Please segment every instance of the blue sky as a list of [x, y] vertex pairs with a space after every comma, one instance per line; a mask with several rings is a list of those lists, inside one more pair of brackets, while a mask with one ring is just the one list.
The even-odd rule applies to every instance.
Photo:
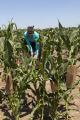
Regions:
[[59, 19], [63, 26], [67, 27], [72, 26], [78, 26], [80, 23], [80, 0], [0, 0], [0, 27], [3, 24], [8, 25], [9, 21], [13, 18], [13, 22], [17, 22], [16, 23], [19, 29], [20, 28], [25, 28], [29, 25], [34, 25], [36, 29], [37, 28], [45, 28], [54, 27], [58, 26], [58, 19]]

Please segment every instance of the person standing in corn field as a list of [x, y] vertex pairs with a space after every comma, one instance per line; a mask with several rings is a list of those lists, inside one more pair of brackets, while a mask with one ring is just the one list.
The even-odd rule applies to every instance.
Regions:
[[37, 42], [37, 39], [39, 39], [39, 35], [35, 30], [34, 32], [34, 27], [33, 26], [29, 26], [27, 29], [27, 32], [24, 33], [24, 37], [26, 42], [30, 49], [30, 52], [31, 56], [32, 56], [36, 59], [38, 59], [39, 51], [39, 42]]

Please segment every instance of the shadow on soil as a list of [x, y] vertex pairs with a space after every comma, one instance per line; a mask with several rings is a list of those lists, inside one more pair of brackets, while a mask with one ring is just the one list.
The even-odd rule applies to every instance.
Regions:
[[[20, 112], [21, 112], [20, 117], [20, 118], [24, 120], [24, 118], [28, 115], [30, 115], [32, 111], [35, 106], [36, 101], [34, 97], [33, 96], [33, 100], [29, 101], [28, 102], [26, 97], [25, 96], [23, 104], [20, 106], [22, 106]], [[5, 100], [4, 99], [6, 98], [2, 99], [3, 97], [3, 92], [1, 92], [5, 90], [1, 89], [0, 92], [0, 111], [4, 114], [2, 115], [6, 116], [6, 118], [2, 120], [14, 120], [13, 116], [11, 114], [11, 110], [7, 107], [6, 102], [3, 104], [2, 103], [4, 102], [1, 102]], [[50, 112], [49, 107], [48, 109], [45, 105], [44, 119], [45, 120], [52, 120], [49, 116], [49, 110]], [[60, 113], [65, 112], [65, 106], [64, 105], [60, 105], [58, 109], [58, 111], [62, 112]], [[37, 118], [39, 117], [37, 116], [38, 112], [37, 110], [34, 116], [33, 120], [42, 120]], [[71, 105], [77, 106], [73, 103], [68, 104], [71, 106], [73, 106]], [[64, 120], [64, 118], [60, 118], [62, 119], [57, 119], [60, 120]]]

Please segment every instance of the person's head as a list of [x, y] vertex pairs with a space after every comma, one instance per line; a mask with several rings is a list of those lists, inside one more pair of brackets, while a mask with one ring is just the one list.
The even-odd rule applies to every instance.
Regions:
[[34, 26], [29, 26], [27, 29], [28, 35], [29, 37], [33, 37], [34, 31]]

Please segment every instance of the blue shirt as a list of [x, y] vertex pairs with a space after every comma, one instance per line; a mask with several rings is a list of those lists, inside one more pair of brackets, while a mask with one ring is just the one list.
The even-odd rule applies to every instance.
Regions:
[[[30, 42], [35, 42], [35, 39], [39, 39], [39, 35], [35, 30], [33, 36], [34, 37], [29, 37], [26, 31], [24, 34], [24, 36], [27, 43], [29, 47], [31, 52], [33, 52], [32, 45], [31, 47]], [[37, 41], [36, 50], [36, 54], [38, 57], [39, 45], [38, 47], [39, 43]]]

